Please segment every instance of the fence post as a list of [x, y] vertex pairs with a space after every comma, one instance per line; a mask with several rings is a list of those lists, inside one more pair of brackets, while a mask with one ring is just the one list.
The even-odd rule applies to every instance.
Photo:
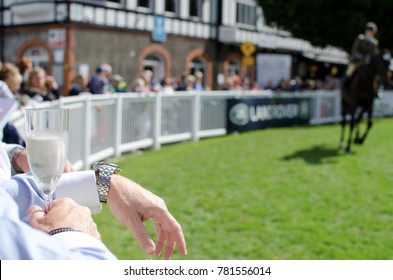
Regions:
[[321, 122], [321, 105], [322, 97], [321, 97], [323, 94], [319, 92], [314, 96], [315, 100], [315, 120], [314, 124], [320, 124]]
[[120, 149], [122, 137], [122, 122], [123, 102], [123, 98], [121, 95], [117, 95], [116, 98], [116, 106], [115, 125], [114, 123], [115, 128], [114, 143], [114, 147], [115, 157], [119, 157], [121, 154], [121, 149]]
[[339, 91], [336, 92], [335, 103], [335, 113], [336, 117], [335, 120], [336, 122], [340, 122], [342, 118], [341, 113], [341, 92]]
[[200, 94], [194, 92], [193, 94], [194, 94], [192, 101], [193, 103], [192, 110], [191, 114], [192, 112], [191, 120], [192, 118], [192, 140], [194, 141], [198, 141], [199, 139], [200, 122], [201, 114], [201, 104], [200, 106], [201, 99]]
[[83, 139], [82, 143], [84, 143], [84, 148], [82, 149], [83, 153], [82, 159], [83, 161], [83, 166], [85, 170], [90, 169], [89, 157], [91, 153], [91, 102], [92, 104], [90, 96], [86, 96], [85, 103], [85, 125], [84, 130]]
[[153, 132], [153, 149], [155, 150], [159, 150], [161, 146], [160, 138], [161, 136], [161, 118], [162, 98], [160, 92], [155, 95], [154, 103], [154, 107]]

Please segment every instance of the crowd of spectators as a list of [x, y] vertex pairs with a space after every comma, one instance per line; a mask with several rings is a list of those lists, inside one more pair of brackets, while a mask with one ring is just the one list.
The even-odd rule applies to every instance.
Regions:
[[[0, 76], [0, 80], [7, 84], [12, 94], [12, 97], [17, 99], [21, 105], [25, 105], [31, 102], [52, 101], [60, 98], [60, 96], [74, 96], [82, 94], [100, 94], [130, 92], [143, 93], [153, 93], [160, 92], [166, 94], [171, 94], [177, 91], [191, 91], [196, 92], [210, 90], [205, 83], [204, 73], [200, 71], [196, 71], [192, 74], [185, 72], [179, 76], [167, 77], [161, 80], [156, 79], [153, 72], [147, 68], [139, 77], [136, 77], [129, 85], [121, 75], [112, 73], [112, 66], [107, 63], [103, 63], [97, 66], [93, 75], [89, 77], [79, 74], [74, 77], [71, 89], [69, 91], [62, 94], [54, 77], [50, 75], [41, 67], [33, 67], [31, 60], [27, 57], [23, 57], [16, 65], [9, 63], [4, 63], [1, 69]], [[275, 93], [286, 92], [292, 92], [310, 90], [336, 90], [340, 88], [340, 79], [327, 76], [324, 80], [312, 79], [302, 79], [298, 77], [289, 80], [283, 79], [276, 83], [269, 81], [263, 85], [248, 78], [243, 78], [236, 74], [227, 77], [223, 85], [220, 86], [219, 90], [246, 91], [250, 91], [271, 90]]]
[[[204, 82], [204, 73], [200, 71], [196, 71], [192, 74], [185, 72], [178, 76], [166, 77], [161, 80], [156, 79], [153, 72], [147, 68], [140, 76], [135, 78], [129, 85], [123, 77], [117, 74], [112, 74], [112, 67], [106, 63], [98, 65], [95, 72], [90, 78], [79, 75], [75, 77], [72, 89], [68, 92], [67, 96], [72, 96], [87, 92], [94, 94], [130, 92], [143, 93], [153, 93], [160, 92], [166, 94], [171, 94], [177, 91], [191, 91], [196, 92], [210, 90]], [[340, 79], [327, 76], [324, 80], [316, 79], [304, 79], [296, 78], [288, 80], [283, 79], [276, 83], [269, 81], [263, 86], [256, 81], [252, 81], [248, 78], [241, 78], [239, 75], [235, 74], [227, 77], [224, 83], [219, 89], [221, 90], [244, 91], [257, 91], [269, 89], [276, 93], [301, 91], [310, 90], [336, 90], [340, 88]]]

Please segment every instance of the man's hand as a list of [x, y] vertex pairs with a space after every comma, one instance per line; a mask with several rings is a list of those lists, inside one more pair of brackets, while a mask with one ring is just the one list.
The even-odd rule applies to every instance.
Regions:
[[[159, 197], [130, 180], [119, 175], [113, 175], [110, 184], [110, 189], [108, 197], [108, 205], [114, 216], [131, 230], [142, 248], [148, 254], [153, 254], [159, 256], [164, 248], [163, 259], [169, 259], [173, 252], [176, 244], [179, 251], [183, 256], [187, 255], [186, 244], [184, 236], [180, 225], [170, 213], [167, 208], [164, 201]], [[144, 226], [143, 222], [151, 218], [155, 227], [158, 239], [155, 244], [150, 234]]]
[[47, 232], [55, 229], [69, 227], [73, 228], [90, 235], [100, 240], [100, 235], [96, 225], [92, 218], [89, 208], [79, 205], [69, 198], [64, 198], [55, 200], [51, 203], [51, 207], [48, 213], [46, 215], [43, 209], [36, 205], [32, 205], [29, 209], [29, 217], [31, 226], [42, 231]]
[[[12, 159], [12, 165], [17, 173], [26, 173], [30, 171], [30, 167], [28, 162], [28, 158], [26, 149], [18, 149], [15, 153]], [[65, 173], [74, 171], [73, 167], [70, 161], [67, 159], [65, 164], [64, 171]]]

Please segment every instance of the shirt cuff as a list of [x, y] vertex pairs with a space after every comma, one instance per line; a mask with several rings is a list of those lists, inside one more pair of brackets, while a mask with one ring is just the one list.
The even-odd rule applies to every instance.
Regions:
[[56, 188], [55, 194], [55, 198], [63, 198], [67, 197], [72, 199], [79, 204], [85, 206], [89, 208], [93, 214], [100, 213], [102, 208], [102, 206], [99, 200], [98, 192], [96, 182], [95, 172], [91, 170], [87, 170], [85, 171], [80, 171], [76, 172], [64, 173], [61, 177]]
[[20, 149], [26, 149], [22, 146], [17, 144], [7, 144], [5, 145], [4, 145], [7, 152], [10, 163], [11, 169], [11, 174], [12, 176], [18, 174], [14, 168], [13, 164], [12, 163], [13, 158], [16, 152]]
[[85, 233], [81, 232], [62, 232], [64, 233], [59, 233], [55, 235], [51, 236], [51, 238], [56, 239], [73, 252], [77, 252], [89, 257], [96, 259], [104, 259], [115, 260], [116, 258], [102, 242], [95, 238]]

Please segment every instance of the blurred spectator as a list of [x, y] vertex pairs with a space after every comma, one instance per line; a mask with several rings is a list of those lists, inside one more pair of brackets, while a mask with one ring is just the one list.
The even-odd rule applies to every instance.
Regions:
[[184, 71], [181, 76], [180, 80], [177, 87], [176, 86], [176, 91], [186, 91], [187, 89], [187, 80], [188, 72], [186, 71]]
[[297, 91], [301, 91], [303, 88], [303, 81], [298, 77], [295, 78], [290, 80], [289, 85], [290, 85], [289, 87], [289, 91], [295, 92]]
[[4, 82], [7, 85], [5, 86], [0, 94], [0, 97], [15, 98], [16, 95], [19, 94], [19, 90], [21, 85], [22, 79], [22, 78], [17, 67], [10, 63], [3, 63], [5, 64], [0, 64], [0, 80]]
[[31, 60], [30, 57], [26, 56], [23, 56], [17, 63], [16, 65], [19, 70], [19, 72], [22, 76], [22, 80], [20, 88], [23, 89], [24, 89], [27, 83], [29, 75], [33, 68], [33, 65]]
[[281, 79], [278, 84], [275, 90], [278, 92], [285, 91], [289, 91], [290, 87], [290, 83], [289, 81], [285, 79]]
[[241, 85], [242, 90], [246, 91], [250, 90], [251, 86], [250, 83], [250, 79], [248, 77], [244, 77], [242, 80]]
[[142, 77], [145, 81], [145, 87], [143, 92], [147, 93], [150, 92], [157, 92], [161, 91], [161, 87], [160, 83], [154, 80], [153, 81], [154, 72], [149, 69], [145, 69], [142, 75]]
[[123, 77], [117, 74], [114, 74], [111, 79], [111, 84], [113, 88], [114, 92], [120, 93], [123, 92], [127, 92], [127, 84], [124, 80]]
[[204, 90], [203, 81], [203, 76], [204, 76], [202, 72], [201, 71], [197, 71], [195, 74], [195, 78], [194, 87], [195, 91], [202, 91]]
[[259, 85], [257, 81], [253, 81], [251, 85], [251, 86], [250, 90], [256, 92], [256, 91], [260, 91], [261, 89], [261, 87]]
[[138, 78], [134, 80], [131, 86], [131, 92], [143, 93], [144, 92], [145, 84], [145, 80], [142, 78]]
[[34, 100], [39, 102], [44, 101], [52, 101], [60, 98], [60, 94], [57, 83], [53, 76], [48, 76], [43, 68], [39, 67], [35, 67], [30, 73], [26, 86], [26, 88], [21, 90], [21, 94], [26, 94]]
[[[18, 93], [22, 79], [22, 78], [17, 67], [10, 63], [0, 64], [0, 97], [5, 98], [15, 99], [19, 97], [19, 93]], [[7, 122], [3, 129], [3, 136], [2, 141], [6, 143], [13, 144], [18, 144], [25, 147], [25, 142], [13, 124]], [[1, 105], [0, 108], [1, 111]]]
[[173, 94], [175, 90], [174, 89], [172, 85], [172, 81], [170, 77], [167, 77], [166, 79], [165, 77], [162, 83], [162, 92], [166, 94]]
[[307, 79], [306, 82], [306, 89], [309, 90], [318, 90], [319, 88], [318, 89], [317, 84], [315, 80], [316, 79]]
[[153, 76], [153, 72], [151, 70], [147, 69], [142, 73], [142, 79], [144, 79], [144, 88], [141, 90], [146, 93], [152, 91], [152, 84], [151, 86]]
[[194, 89], [195, 77], [192, 75], [188, 75], [186, 79], [186, 89], [184, 90], [189, 91], [194, 91]]
[[230, 90], [239, 91], [243, 90], [241, 83], [241, 79], [239, 75], [232, 75], [232, 85], [230, 89]]
[[99, 64], [101, 65], [97, 66], [95, 75], [92, 76], [89, 81], [87, 86], [92, 94], [104, 94], [109, 92], [109, 81], [108, 76], [109, 76], [111, 72], [111, 68], [109, 68], [107, 64]]
[[230, 90], [232, 87], [233, 83], [232, 76], [227, 76], [229, 77], [226, 77], [223, 89], [226, 90]]
[[76, 96], [83, 92], [88, 92], [89, 90], [87, 86], [88, 81], [87, 77], [84, 76], [80, 74], [78, 74], [73, 80], [73, 85], [71, 89], [68, 93], [68, 96]]
[[264, 88], [266, 90], [270, 90], [268, 89], [272, 90], [275, 90], [275, 87], [273, 82], [270, 78], [267, 82], [267, 83]]

